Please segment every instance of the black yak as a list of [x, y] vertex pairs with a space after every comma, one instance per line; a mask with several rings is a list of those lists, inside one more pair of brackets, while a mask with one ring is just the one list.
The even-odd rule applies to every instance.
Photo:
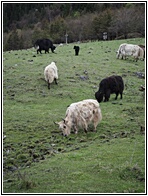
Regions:
[[124, 89], [124, 85], [123, 80], [121, 76], [117, 76], [113, 75], [113, 76], [108, 77], [102, 80], [99, 85], [99, 90], [95, 93], [95, 97], [99, 103], [102, 101], [103, 101], [103, 97], [105, 97], [104, 100], [104, 102], [109, 101], [110, 95], [111, 94], [115, 93], [116, 94], [115, 101], [120, 93], [120, 97], [122, 100], [122, 94]]
[[80, 48], [79, 46], [74, 46], [73, 50], [74, 48], [75, 50], [75, 55], [78, 56]]
[[53, 44], [51, 40], [47, 39], [39, 39], [35, 42], [34, 46], [37, 50], [37, 55], [39, 51], [42, 55], [41, 51], [44, 50], [45, 50], [45, 54], [47, 51], [49, 54], [49, 48], [51, 48], [51, 50], [54, 54], [55, 47], [56, 48]]

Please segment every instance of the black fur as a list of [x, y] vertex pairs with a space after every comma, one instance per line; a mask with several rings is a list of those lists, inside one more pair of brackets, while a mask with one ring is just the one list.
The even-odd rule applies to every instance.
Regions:
[[34, 46], [35, 48], [39, 47], [37, 50], [37, 55], [39, 51], [42, 55], [41, 51], [44, 50], [45, 50], [45, 54], [47, 51], [49, 54], [49, 48], [51, 48], [51, 50], [54, 54], [55, 47], [56, 48], [53, 44], [51, 40], [47, 39], [39, 39], [35, 42]]
[[104, 98], [104, 102], [109, 101], [110, 95], [111, 94], [115, 93], [116, 94], [115, 101], [120, 93], [120, 97], [122, 100], [123, 89], [124, 91], [124, 85], [123, 80], [121, 76], [117, 76], [113, 75], [113, 76], [108, 77], [102, 80], [99, 85], [99, 90], [95, 93], [95, 97], [99, 103], [102, 101], [103, 101], [103, 96]]
[[74, 48], [75, 50], [75, 55], [78, 56], [80, 48], [79, 46], [74, 46], [73, 50]]

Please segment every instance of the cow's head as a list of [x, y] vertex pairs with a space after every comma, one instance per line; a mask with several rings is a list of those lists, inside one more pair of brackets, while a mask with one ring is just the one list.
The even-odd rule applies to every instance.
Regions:
[[59, 125], [59, 129], [61, 130], [63, 135], [66, 136], [68, 136], [70, 133], [70, 126], [68, 125], [68, 121], [67, 123], [63, 118], [63, 120], [57, 123], [56, 122], [54, 123]]
[[38, 50], [39, 48], [39, 46], [38, 45], [34, 45], [34, 48]]
[[120, 54], [121, 53], [119, 49], [117, 52], [116, 50], [116, 58], [118, 59], [120, 55]]
[[98, 91], [95, 93], [95, 97], [99, 103], [103, 101], [103, 95], [104, 93], [100, 91]]
[[51, 50], [54, 54], [54, 52], [56, 48], [57, 47], [53, 45], [51, 48]]

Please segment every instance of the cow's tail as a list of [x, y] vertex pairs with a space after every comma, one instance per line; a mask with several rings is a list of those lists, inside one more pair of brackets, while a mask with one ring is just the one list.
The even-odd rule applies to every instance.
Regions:
[[144, 51], [141, 47], [140, 50], [140, 56], [144, 61]]
[[142, 59], [144, 60], [144, 50], [141, 48], [139, 48], [138, 56]]

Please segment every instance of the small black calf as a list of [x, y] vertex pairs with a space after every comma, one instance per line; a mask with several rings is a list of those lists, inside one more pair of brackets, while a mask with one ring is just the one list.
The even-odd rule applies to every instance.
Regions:
[[80, 48], [79, 46], [74, 46], [73, 50], [74, 48], [75, 50], [75, 55], [78, 56]]

